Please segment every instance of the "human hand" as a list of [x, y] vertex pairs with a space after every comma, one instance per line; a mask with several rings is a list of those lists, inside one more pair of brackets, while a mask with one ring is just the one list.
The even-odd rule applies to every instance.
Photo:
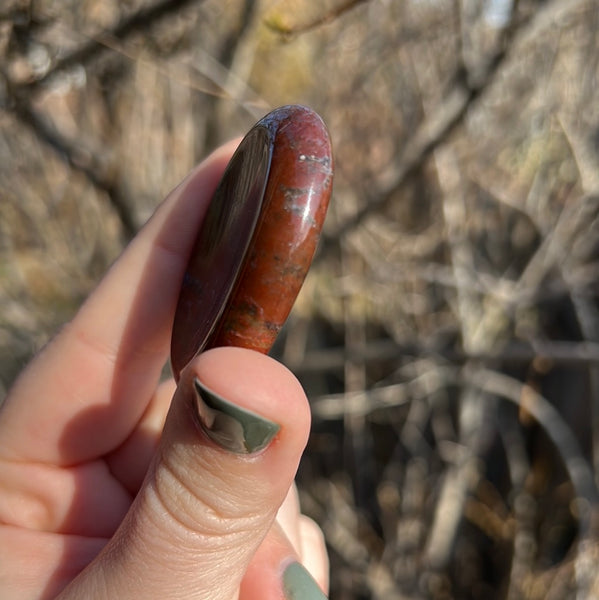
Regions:
[[[10, 599], [97, 599], [208, 598], [212, 600], [305, 599], [325, 597], [299, 563], [303, 562], [324, 590], [327, 586], [327, 560], [320, 530], [300, 513], [292, 482], [309, 433], [309, 407], [300, 385], [284, 367], [262, 354], [235, 348], [220, 348], [203, 353], [183, 370], [177, 388], [173, 380], [158, 383], [167, 356], [179, 285], [198, 226], [234, 146], [229, 144], [212, 155], [173, 191], [111, 269], [74, 318], [20, 376], [0, 411], [0, 597]], [[258, 438], [248, 436], [250, 449], [266, 444], [266, 449], [244, 455], [230, 450], [231, 438], [218, 433], [219, 421], [209, 430], [214, 412], [207, 410], [201, 396], [216, 409], [220, 399], [210, 396], [207, 389], [244, 410], [241, 421], [262, 424]]]

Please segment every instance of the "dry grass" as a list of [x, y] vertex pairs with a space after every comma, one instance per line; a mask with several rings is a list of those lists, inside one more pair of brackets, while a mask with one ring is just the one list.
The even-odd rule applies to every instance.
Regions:
[[201, 157], [225, 139], [244, 132], [255, 119], [277, 104], [301, 102], [318, 109], [331, 129], [337, 166], [334, 197], [320, 253], [275, 353], [299, 375], [313, 401], [315, 428], [299, 477], [305, 507], [324, 527], [331, 551], [333, 598], [592, 598], [598, 549], [596, 523], [599, 458], [599, 314], [597, 308], [597, 219], [599, 204], [599, 14], [593, 0], [520, 0], [503, 28], [487, 22], [482, 0], [388, 0], [311, 2], [307, 0], [262, 1], [72, 2], [14, 0], [0, 10], [0, 384], [6, 388], [28, 359], [71, 314], [157, 203]]

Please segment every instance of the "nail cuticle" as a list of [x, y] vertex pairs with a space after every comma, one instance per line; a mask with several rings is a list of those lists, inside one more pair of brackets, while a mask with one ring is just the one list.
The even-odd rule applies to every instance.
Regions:
[[240, 407], [211, 390], [196, 377], [193, 382], [195, 400], [194, 405], [194, 411], [199, 425], [206, 435], [214, 442], [225, 450], [238, 454], [256, 454], [268, 446], [280, 429], [279, 425], [251, 411]]

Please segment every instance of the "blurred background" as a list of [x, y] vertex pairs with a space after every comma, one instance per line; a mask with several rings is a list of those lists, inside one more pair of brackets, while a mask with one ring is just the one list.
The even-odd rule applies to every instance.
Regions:
[[314, 418], [312, 436], [298, 476], [303, 507], [325, 530], [331, 558], [332, 599], [558, 599], [599, 597], [598, 573], [599, 378], [598, 245], [599, 187], [599, 5], [593, 0], [4, 0], [0, 4], [0, 398], [32, 355], [68, 319], [160, 201], [196, 163], [226, 139], [242, 134], [271, 108], [288, 103], [310, 104], [328, 123], [335, 151], [336, 177], [332, 203], [315, 263], [274, 354], [297, 374], [311, 399]]

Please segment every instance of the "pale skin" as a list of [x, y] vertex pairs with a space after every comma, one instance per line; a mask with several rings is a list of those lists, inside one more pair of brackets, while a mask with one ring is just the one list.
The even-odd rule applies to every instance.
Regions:
[[[290, 561], [300, 560], [326, 592], [328, 584], [328, 562], [321, 532], [313, 522], [301, 514], [293, 481], [310, 427], [309, 407], [301, 386], [289, 371], [268, 357], [246, 350], [230, 348], [212, 349], [193, 360], [184, 371], [177, 386], [173, 380], [159, 383], [161, 371], [168, 357], [172, 321], [183, 271], [201, 219], [236, 143], [231, 143], [216, 151], [171, 193], [74, 317], [19, 377], [0, 411], [0, 598], [24, 600], [62, 598], [116, 599], [191, 598], [218, 600], [268, 600], [282, 597], [281, 573]], [[222, 396], [282, 426], [274, 441], [257, 455], [241, 456], [226, 451], [207, 439], [192, 417], [191, 382], [196, 375]]]

